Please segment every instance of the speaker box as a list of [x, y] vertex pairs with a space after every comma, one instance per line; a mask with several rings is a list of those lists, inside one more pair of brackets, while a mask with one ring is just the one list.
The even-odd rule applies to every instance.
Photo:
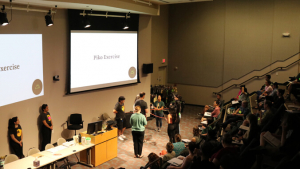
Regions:
[[149, 63], [151, 64], [143, 64], [143, 68], [142, 69], [144, 74], [154, 73], [153, 72], [153, 63]]

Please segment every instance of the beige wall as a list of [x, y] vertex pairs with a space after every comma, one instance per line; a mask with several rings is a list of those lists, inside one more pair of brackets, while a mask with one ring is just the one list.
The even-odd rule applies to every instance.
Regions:
[[[299, 52], [299, 37], [300, 23], [298, 22], [300, 14], [300, 1], [294, 0], [219, 0], [215, 0], [211, 2], [207, 2], [171, 5], [169, 7], [169, 57], [168, 68], [169, 66], [168, 79], [168, 83], [181, 83], [178, 87], [179, 92], [187, 103], [200, 105], [211, 104], [214, 99], [211, 92], [217, 92], [227, 87], [229, 83], [223, 84], [231, 79], [236, 79], [253, 70], [258, 70], [278, 60], [283, 60]], [[297, 66], [281, 72], [277, 76], [274, 74], [278, 82], [282, 82], [287, 80], [289, 76], [296, 76], [298, 72], [298, 64]], [[249, 91], [257, 90], [264, 81], [254, 81], [249, 84]], [[225, 99], [233, 98], [236, 94], [238, 89], [227, 91], [224, 95]], [[288, 32], [292, 35], [288, 38], [281, 37], [283, 32]], [[234, 82], [238, 84], [248, 79], [243, 78]], [[173, 70], [176, 65], [179, 70]], [[275, 67], [268, 68], [268, 72]], [[257, 74], [261, 76], [263, 71]]]
[[[169, 6], [167, 5], [162, 5], [160, 9], [160, 16], [153, 16], [152, 19], [152, 54], [153, 72], [151, 82], [152, 85], [161, 84], [166, 84], [167, 80], [167, 72], [168, 52], [168, 32], [169, 28], [168, 26]], [[162, 64], [162, 59], [166, 59], [166, 63]], [[165, 77], [163, 75], [164, 73]], [[166, 79], [161, 79], [164, 78]]]
[[[43, 51], [44, 73], [44, 83], [45, 91], [44, 96], [0, 107], [0, 136], [0, 155], [4, 155], [9, 153], [7, 134], [8, 119], [15, 116], [19, 116], [24, 135], [24, 154], [26, 155], [29, 148], [34, 147], [38, 147], [38, 134], [37, 119], [39, 115], [39, 107], [46, 102], [49, 106], [53, 121], [54, 127], [54, 133], [51, 135], [53, 144], [60, 137], [70, 138], [74, 133], [67, 130], [65, 122], [71, 113], [83, 113], [84, 129], [79, 131], [84, 131], [87, 127], [87, 123], [95, 121], [101, 114], [106, 113], [113, 117], [112, 110], [119, 96], [122, 95], [126, 97], [126, 111], [131, 111], [135, 96], [143, 90], [149, 96], [151, 80], [151, 75], [144, 76], [140, 76], [141, 83], [139, 84], [112, 88], [72, 95], [65, 95], [67, 86], [68, 59], [69, 55], [68, 50], [68, 37], [67, 14], [67, 10], [59, 10], [55, 17], [55, 26], [46, 28], [43, 13], [39, 13], [20, 11], [14, 11], [13, 21], [6, 27], [0, 27], [1, 34], [43, 34]], [[139, 60], [140, 64], [151, 62], [151, 16], [141, 16], [140, 17], [139, 37], [138, 42]], [[60, 75], [60, 82], [53, 82], [52, 75]], [[149, 97], [146, 96], [146, 101], [149, 102]]]

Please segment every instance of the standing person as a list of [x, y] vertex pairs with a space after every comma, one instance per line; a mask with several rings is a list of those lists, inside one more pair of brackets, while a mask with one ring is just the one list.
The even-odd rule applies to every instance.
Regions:
[[8, 130], [9, 128], [10, 145], [11, 149], [15, 152], [13, 153], [19, 157], [19, 159], [20, 159], [24, 157], [23, 152], [23, 136], [22, 129], [20, 125], [20, 121], [19, 121], [18, 117], [14, 117], [9, 120], [9, 125]]
[[177, 114], [178, 120], [176, 122], [177, 126], [176, 124], [175, 134], [180, 134], [180, 126], [181, 110], [181, 103], [179, 99], [180, 96], [181, 98], [181, 96], [177, 94], [177, 95], [174, 96], [174, 101], [173, 101], [170, 103], [170, 107], [172, 107], [171, 105], [173, 105], [175, 109], [175, 113]]
[[143, 157], [142, 152], [144, 136], [145, 126], [147, 125], [147, 121], [145, 116], [142, 114], [141, 113], [141, 109], [138, 105], [137, 107], [136, 105], [135, 110], [136, 113], [133, 114], [130, 119], [130, 123], [132, 126], [132, 134], [133, 138], [134, 150], [135, 158], [141, 158]]
[[140, 98], [140, 99], [136, 101], [135, 106], [139, 106], [141, 109], [141, 113], [147, 117], [147, 115], [149, 112], [147, 104], [144, 100], [145, 98], [145, 94], [146, 93], [142, 92], [139, 94]]
[[165, 117], [166, 122], [167, 120], [168, 126], [168, 130], [167, 128], [169, 139], [169, 140], [171, 143], [175, 143], [175, 131], [177, 127], [178, 123], [178, 117], [174, 109], [169, 109], [169, 113], [166, 119]]
[[158, 99], [154, 104], [154, 108], [156, 116], [159, 116], [157, 117], [156, 117], [156, 121], [157, 131], [159, 132], [161, 131], [162, 123], [162, 117], [164, 116], [163, 114], [163, 110], [165, 105], [163, 101], [162, 102], [161, 97], [159, 94]]
[[53, 127], [53, 122], [49, 112], [49, 108], [47, 104], [43, 104], [42, 106], [42, 110], [43, 112], [41, 116], [42, 124], [41, 132], [42, 136], [42, 144], [41, 151], [44, 151], [47, 144], [51, 143], [51, 138]]
[[116, 115], [115, 119], [117, 122], [118, 132], [118, 136], [119, 140], [123, 141], [126, 136], [123, 135], [124, 132], [126, 128], [126, 124], [125, 109], [124, 102], [125, 104], [125, 98], [124, 96], [120, 96], [117, 103], [116, 104], [114, 108], [113, 113], [117, 114]]

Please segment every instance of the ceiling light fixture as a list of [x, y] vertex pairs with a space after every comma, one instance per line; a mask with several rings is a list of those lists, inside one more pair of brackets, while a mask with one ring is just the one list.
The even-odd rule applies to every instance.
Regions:
[[132, 0], [135, 2], [146, 4], [150, 6], [153, 4], [149, 2], [151, 1], [147, 2], [139, 0]]
[[90, 23], [88, 15], [92, 14], [92, 8], [90, 14], [86, 13], [86, 15], [84, 17], [84, 28], [88, 28], [91, 27], [91, 23]]
[[45, 17], [46, 25], [46, 26], [50, 27], [48, 26], [53, 26], [52, 14], [50, 13], [52, 13], [50, 9], [49, 11]]
[[125, 20], [123, 29], [125, 29], [123, 30], [129, 29], [129, 19], [127, 19], [130, 14], [130, 11], [129, 13], [125, 15]]
[[2, 12], [0, 14], [0, 24], [1, 26], [5, 26], [9, 24], [7, 17], [7, 13], [5, 11], [5, 5], [3, 5], [2, 9], [1, 7]]

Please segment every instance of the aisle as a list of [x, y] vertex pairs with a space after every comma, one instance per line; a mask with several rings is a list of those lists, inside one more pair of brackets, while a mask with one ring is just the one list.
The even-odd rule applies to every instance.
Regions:
[[[154, 131], [156, 124], [155, 119], [148, 121], [146, 132], [146, 139], [150, 141], [144, 142], [143, 153], [144, 157], [141, 159], [134, 158], [133, 144], [132, 140], [131, 129], [126, 129], [124, 134], [127, 138], [123, 141], [118, 140], [118, 157], [103, 164], [94, 168], [101, 169], [109, 169], [112, 167], [116, 169], [120, 167], [123, 167], [127, 169], [139, 169], [140, 167], [145, 165], [148, 161], [147, 155], [153, 152], [157, 154], [162, 150], [165, 149], [165, 146], [168, 141], [167, 128], [167, 124], [165, 120], [163, 120], [163, 124], [162, 131], [158, 132]], [[186, 106], [183, 114], [182, 112], [182, 117], [180, 125], [180, 130], [182, 138], [186, 138], [191, 139], [192, 137], [192, 128], [199, 123], [199, 119], [196, 119], [198, 112], [202, 110], [202, 107], [190, 106]], [[87, 169], [89, 168], [81, 165], [77, 165], [72, 167], [72, 169]], [[76, 156], [69, 157], [70, 161], [76, 161]]]

